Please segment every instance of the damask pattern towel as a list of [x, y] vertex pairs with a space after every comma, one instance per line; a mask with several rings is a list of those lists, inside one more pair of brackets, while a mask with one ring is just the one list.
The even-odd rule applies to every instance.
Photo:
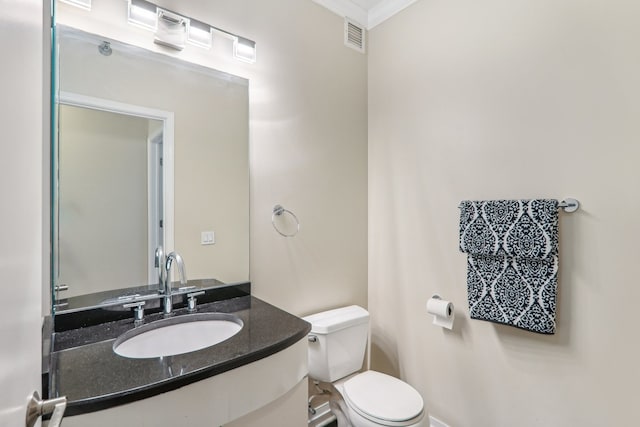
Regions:
[[558, 200], [530, 200], [463, 201], [460, 206], [460, 250], [467, 254], [467, 283], [469, 308], [471, 318], [501, 323], [544, 334], [554, 334], [556, 325], [555, 319], [558, 261]]

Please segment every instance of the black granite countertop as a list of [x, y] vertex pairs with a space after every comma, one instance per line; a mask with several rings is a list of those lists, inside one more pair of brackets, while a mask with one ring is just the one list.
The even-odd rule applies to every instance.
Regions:
[[[54, 333], [53, 350], [50, 357], [49, 389], [51, 397], [66, 396], [68, 400], [66, 415], [74, 415], [100, 410], [156, 395], [244, 365], [272, 355], [290, 346], [306, 336], [310, 330], [310, 324], [257, 298], [250, 296], [242, 296], [225, 300], [198, 305], [198, 313], [222, 312], [234, 314], [242, 320], [244, 325], [240, 332], [227, 340], [213, 346], [192, 352], [173, 356], [142, 359], [131, 359], [117, 355], [113, 350], [113, 343], [118, 336], [134, 327], [132, 318]], [[163, 319], [161, 312], [145, 316], [145, 323]], [[177, 309], [174, 316], [188, 315], [187, 309]]]

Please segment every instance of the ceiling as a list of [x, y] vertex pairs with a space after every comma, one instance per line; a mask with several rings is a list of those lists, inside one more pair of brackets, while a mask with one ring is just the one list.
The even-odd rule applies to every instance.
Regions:
[[368, 10], [377, 5], [380, 3], [384, 2], [386, 0], [351, 0], [352, 2], [365, 9]]
[[355, 21], [369, 30], [418, 0], [312, 0], [315, 2], [327, 8], [340, 16], [347, 17]]

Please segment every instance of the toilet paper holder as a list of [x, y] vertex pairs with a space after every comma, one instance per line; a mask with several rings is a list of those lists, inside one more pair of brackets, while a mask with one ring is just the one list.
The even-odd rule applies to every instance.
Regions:
[[[448, 306], [447, 309], [447, 315], [449, 315], [453, 314], [453, 310], [452, 306]], [[433, 299], [442, 300], [441, 296], [437, 294], [433, 294], [431, 298]]]
[[427, 313], [433, 315], [433, 324], [450, 330], [452, 329], [455, 316], [454, 306], [452, 302], [445, 300], [438, 294], [433, 294], [431, 298], [427, 302], [426, 307]]

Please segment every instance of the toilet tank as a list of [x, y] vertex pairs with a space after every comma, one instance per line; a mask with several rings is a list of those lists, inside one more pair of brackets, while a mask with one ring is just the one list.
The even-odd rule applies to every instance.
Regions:
[[308, 356], [309, 376], [313, 379], [321, 381], [331, 382], [344, 377], [361, 369], [363, 363], [368, 336], [369, 314], [365, 309], [359, 306], [355, 305], [321, 312], [303, 318], [312, 325], [309, 335], [310, 339]]

